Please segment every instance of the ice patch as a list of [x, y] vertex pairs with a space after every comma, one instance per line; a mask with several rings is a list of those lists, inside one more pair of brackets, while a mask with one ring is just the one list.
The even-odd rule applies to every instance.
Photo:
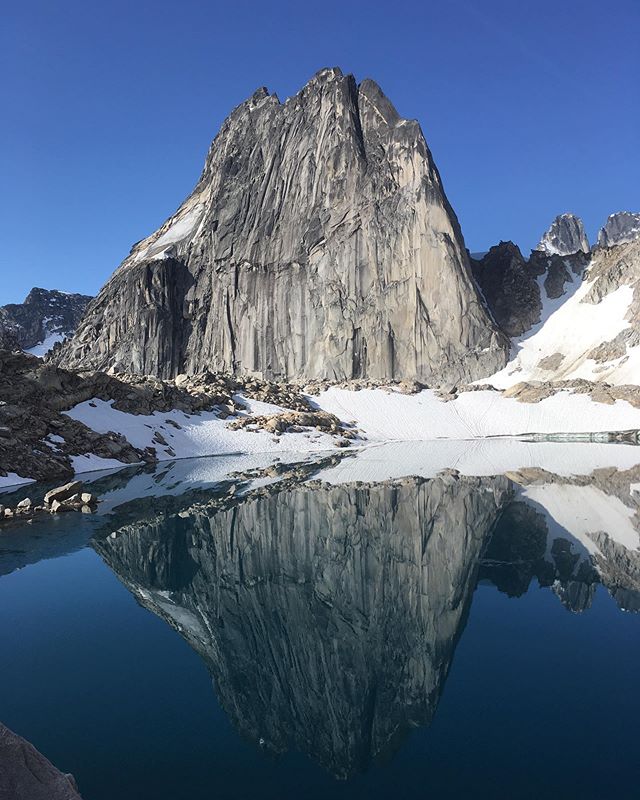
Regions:
[[89, 454], [70, 456], [72, 468], [76, 474], [117, 468], [121, 468], [128, 465], [116, 459], [102, 457], [89, 453]]
[[567, 391], [559, 392], [537, 403], [523, 403], [490, 390], [461, 393], [455, 400], [443, 401], [430, 389], [413, 395], [405, 395], [393, 390], [367, 389], [356, 391], [337, 388], [331, 388], [314, 398], [319, 407], [334, 414], [346, 422], [354, 420], [367, 439], [374, 441], [419, 441], [439, 439], [467, 439], [502, 436], [516, 436], [528, 433], [571, 433], [613, 431], [640, 429], [640, 411], [621, 399], [610, 405], [595, 403], [587, 394], [573, 394]]
[[6, 476], [0, 476], [0, 488], [8, 486], [14, 486], [33, 483], [36, 481], [31, 478], [25, 478], [20, 476], [13, 472], [9, 472]]

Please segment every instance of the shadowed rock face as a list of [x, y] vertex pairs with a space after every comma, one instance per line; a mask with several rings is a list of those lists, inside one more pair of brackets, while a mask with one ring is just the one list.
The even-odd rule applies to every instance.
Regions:
[[336, 68], [320, 71], [298, 94], [282, 103], [263, 88], [232, 112], [212, 144], [200, 181], [188, 199], [160, 229], [137, 245], [91, 305], [75, 337], [63, 350], [60, 363], [72, 367], [115, 368], [167, 377], [210, 369], [236, 373], [260, 373], [267, 379], [415, 378], [429, 383], [479, 378], [500, 368], [506, 361], [506, 342], [489, 317], [473, 283], [458, 222], [446, 198], [439, 175], [417, 122], [401, 118], [377, 85], [369, 79], [359, 84]]
[[97, 542], [97, 550], [142, 603], [174, 626], [202, 656], [211, 671], [219, 700], [242, 735], [274, 752], [303, 750], [340, 778], [365, 768], [370, 761], [395, 749], [410, 727], [428, 724], [433, 717], [475, 586], [478, 556], [510, 490], [507, 479], [443, 477], [432, 480], [408, 479], [398, 484], [328, 487], [305, 486], [247, 501], [214, 513], [196, 508]]
[[493, 314], [494, 318], [508, 336], [518, 336], [530, 329], [539, 320], [542, 306], [539, 287], [536, 278], [539, 273], [523, 256], [519, 248], [513, 242], [503, 242], [493, 247], [479, 260], [472, 260], [473, 273]]

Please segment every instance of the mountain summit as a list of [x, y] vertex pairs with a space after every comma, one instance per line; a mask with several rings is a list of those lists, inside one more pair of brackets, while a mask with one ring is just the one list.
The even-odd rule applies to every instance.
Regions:
[[34, 287], [29, 293], [23, 303], [0, 306], [0, 348], [15, 350], [23, 349], [35, 355], [41, 356], [46, 354], [55, 343], [63, 340], [74, 332], [91, 297], [80, 294], [71, 294], [54, 289], [50, 290]]
[[469, 380], [491, 373], [506, 363], [507, 343], [489, 315], [472, 278], [460, 229], [418, 122], [401, 118], [374, 80], [357, 81], [335, 68], [320, 70], [300, 92], [283, 103], [263, 88], [231, 112], [211, 146], [200, 181], [176, 213], [151, 235], [137, 244], [90, 306], [75, 336], [62, 350], [61, 363], [70, 367], [124, 370], [167, 377], [209, 369], [235, 373], [255, 373], [269, 379], [415, 378], [431, 382]]

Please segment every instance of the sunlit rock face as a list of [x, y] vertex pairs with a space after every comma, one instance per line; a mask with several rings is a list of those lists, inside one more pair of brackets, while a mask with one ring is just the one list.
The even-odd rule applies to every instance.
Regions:
[[590, 245], [581, 219], [570, 213], [566, 213], [556, 217], [550, 227], [545, 233], [535, 249], [547, 255], [554, 255], [566, 256], [581, 252], [587, 254], [590, 250]]
[[640, 213], [624, 211], [609, 215], [606, 224], [600, 229], [598, 235], [598, 245], [605, 247], [609, 247], [627, 242], [636, 240], [640, 238]]
[[120, 369], [165, 377], [211, 369], [235, 373], [259, 373], [270, 379], [414, 378], [431, 383], [474, 379], [494, 372], [506, 363], [508, 344], [489, 316], [473, 282], [458, 221], [445, 196], [441, 180], [418, 123], [401, 117], [373, 80], [356, 81], [336, 68], [319, 71], [300, 92], [283, 103], [263, 88], [231, 113], [211, 146], [201, 178], [190, 196], [164, 225], [137, 245], [92, 303], [77, 334], [63, 352], [60, 363], [72, 367]]
[[248, 738], [272, 751], [303, 750], [341, 778], [363, 769], [373, 759], [395, 749], [409, 728], [429, 723], [435, 711], [476, 583], [477, 561], [485, 541], [511, 491], [507, 479], [443, 477], [431, 480], [407, 479], [399, 483], [315, 488], [306, 486], [243, 501], [214, 513], [198, 507], [104, 539], [96, 545], [102, 556], [143, 603], [178, 629], [208, 664], [221, 703], [238, 729]]

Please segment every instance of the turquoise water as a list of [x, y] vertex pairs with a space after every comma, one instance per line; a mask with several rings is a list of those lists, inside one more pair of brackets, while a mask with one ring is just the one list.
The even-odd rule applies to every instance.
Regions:
[[[234, 498], [203, 491], [194, 497], [134, 502], [105, 519], [69, 517], [32, 526], [28, 540], [0, 538], [1, 721], [31, 741], [62, 770], [74, 773], [85, 800], [163, 798], [380, 798], [412, 794], [421, 797], [637, 797], [640, 774], [636, 733], [639, 715], [640, 616], [620, 608], [634, 605], [633, 570], [621, 578], [623, 559], [597, 577], [568, 533], [566, 541], [574, 560], [550, 548], [541, 518], [525, 520], [508, 480], [494, 479], [412, 481], [402, 486], [292, 487]], [[44, 538], [56, 535], [57, 551], [31, 563]]]

